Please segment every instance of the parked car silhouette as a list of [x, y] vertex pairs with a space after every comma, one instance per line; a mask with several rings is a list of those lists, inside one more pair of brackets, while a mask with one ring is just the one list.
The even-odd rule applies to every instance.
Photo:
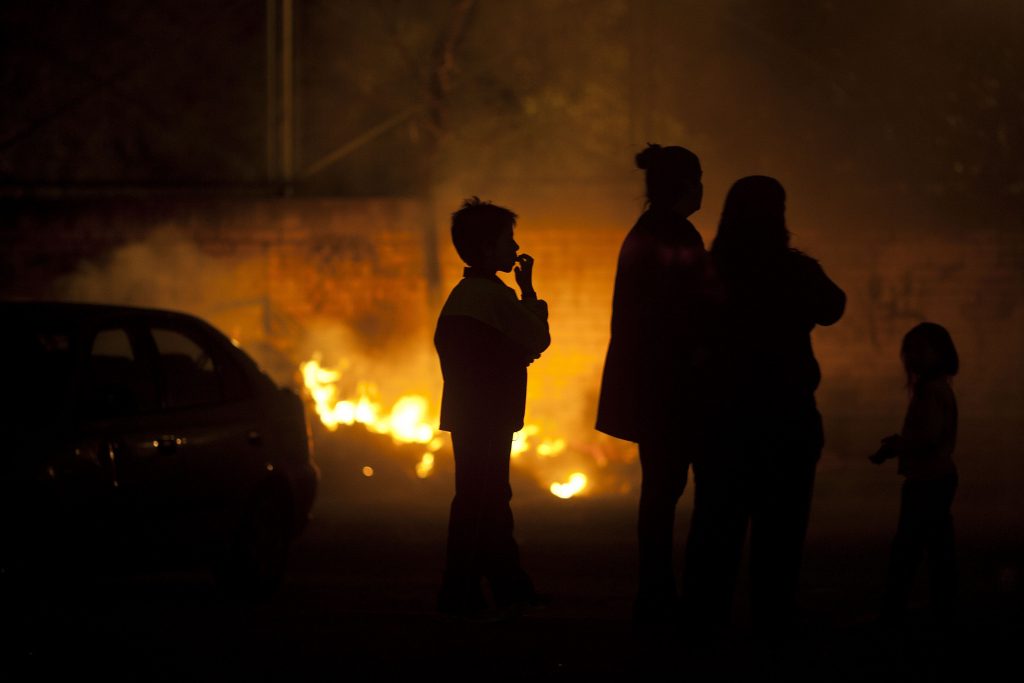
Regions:
[[320, 477], [311, 456], [308, 424], [302, 400], [293, 392], [276, 386], [245, 353], [210, 325], [192, 315], [151, 309], [64, 303], [0, 302], [4, 374], [0, 420], [0, 505], [3, 513], [0, 567], [6, 572], [74, 567], [147, 564], [207, 563], [227, 590], [247, 594], [267, 594], [283, 577], [289, 544], [305, 528]]

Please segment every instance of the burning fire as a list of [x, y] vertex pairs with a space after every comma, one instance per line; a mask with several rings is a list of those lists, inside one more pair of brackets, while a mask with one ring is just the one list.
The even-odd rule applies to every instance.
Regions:
[[553, 495], [563, 499], [569, 499], [584, 489], [588, 481], [586, 475], [577, 471], [571, 475], [568, 482], [564, 483], [555, 482], [550, 485], [550, 490]]
[[[371, 382], [358, 382], [354, 398], [341, 398], [339, 384], [342, 377], [341, 369], [322, 366], [320, 354], [315, 354], [311, 359], [301, 364], [300, 369], [306, 389], [314, 403], [316, 412], [324, 426], [334, 432], [342, 425], [349, 426], [359, 423], [374, 433], [389, 435], [397, 444], [423, 444], [425, 449], [414, 470], [419, 479], [429, 477], [434, 468], [435, 455], [444, 442], [436, 433], [437, 418], [431, 414], [427, 398], [413, 394], [401, 396], [387, 412], [375, 398], [376, 390]], [[549, 438], [539, 439], [540, 429], [537, 425], [529, 424], [513, 436], [511, 455], [514, 460], [531, 451], [541, 458], [556, 458], [568, 447], [564, 438]], [[556, 481], [550, 484], [550, 492], [559, 498], [568, 499], [585, 491], [588, 481], [587, 475], [575, 471], [565, 483]], [[362, 471], [367, 478], [373, 476], [372, 468], [366, 467]]]
[[428, 419], [429, 405], [426, 398], [416, 395], [406, 395], [399, 398], [387, 414], [383, 413], [380, 404], [371, 398], [374, 393], [374, 385], [361, 381], [357, 386], [358, 397], [354, 400], [338, 400], [341, 370], [323, 367], [318, 356], [300, 365], [305, 386], [314, 402], [316, 411], [325, 427], [335, 432], [341, 424], [349, 426], [360, 423], [372, 432], [390, 435], [395, 443], [412, 443], [425, 444], [426, 449], [416, 467], [417, 477], [424, 478], [429, 477], [434, 465], [434, 455], [442, 446], [443, 440], [435, 434], [434, 419]]

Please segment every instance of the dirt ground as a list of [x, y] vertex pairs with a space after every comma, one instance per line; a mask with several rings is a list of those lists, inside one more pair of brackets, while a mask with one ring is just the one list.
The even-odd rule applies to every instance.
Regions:
[[[748, 629], [746, 593], [742, 586], [736, 600], [736, 630], [721, 638], [696, 640], [674, 630], [638, 631], [629, 619], [635, 579], [635, 495], [561, 501], [536, 490], [528, 480], [514, 480], [517, 529], [524, 563], [541, 590], [553, 599], [547, 608], [511, 621], [469, 624], [438, 615], [432, 608], [442, 566], [450, 482], [376, 482], [372, 485], [327, 466], [311, 525], [293, 547], [285, 586], [268, 602], [248, 603], [224, 599], [204, 572], [179, 572], [89, 577], [70, 563], [44, 591], [18, 596], [17, 609], [7, 605], [2, 670], [4, 680], [44, 680], [66, 675], [122, 680], [389, 680], [398, 675], [483, 680], [602, 680], [665, 674], [696, 680], [745, 680], [771, 676], [789, 680], [1017, 680], [1021, 639], [1023, 544], [1019, 513], [984, 505], [984, 490], [964, 491], [957, 520], [963, 618], [953, 627], [937, 628], [921, 609], [903, 631], [885, 631], [873, 623], [898, 503], [896, 477], [848, 467], [823, 466], [819, 471], [812, 524], [806, 548], [802, 586], [803, 626], [799, 632], [756, 639]], [[678, 521], [681, 557], [693, 490], [682, 501]]]

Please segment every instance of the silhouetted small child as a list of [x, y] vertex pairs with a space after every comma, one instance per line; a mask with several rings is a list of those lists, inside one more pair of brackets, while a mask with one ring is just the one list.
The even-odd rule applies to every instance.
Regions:
[[902, 488], [898, 529], [893, 543], [883, 609], [883, 620], [898, 621], [904, 616], [914, 576], [926, 553], [929, 568], [931, 604], [939, 617], [952, 617], [957, 585], [951, 506], [958, 483], [957, 470], [952, 458], [957, 434], [957, 403], [950, 383], [959, 366], [958, 355], [948, 330], [934, 323], [921, 323], [909, 331], [902, 341], [901, 356], [907, 376], [911, 397], [901, 433], [884, 438], [881, 448], [869, 459], [877, 465], [891, 458], [898, 458], [898, 472], [906, 478]]
[[[452, 290], [441, 311], [434, 338], [444, 381], [439, 428], [451, 432], [455, 463], [455, 494], [451, 507], [448, 535], [447, 564], [438, 603], [440, 612], [472, 618], [488, 610], [481, 579], [487, 579], [497, 609], [504, 611], [534, 604], [538, 600], [531, 581], [520, 566], [518, 548], [514, 539], [509, 470], [512, 437], [523, 426], [527, 380], [527, 366], [550, 345], [546, 303], [538, 299], [532, 284], [533, 258], [520, 253], [512, 235], [517, 216], [507, 209], [472, 198], [452, 215], [453, 246], [466, 265], [463, 278]], [[521, 299], [497, 277], [496, 271], [513, 271], [522, 294]]]

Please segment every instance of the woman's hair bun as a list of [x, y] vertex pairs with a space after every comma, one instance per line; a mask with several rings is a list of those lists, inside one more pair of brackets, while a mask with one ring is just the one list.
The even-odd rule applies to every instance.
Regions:
[[647, 147], [636, 155], [635, 160], [637, 168], [644, 170], [649, 169], [654, 164], [657, 157], [660, 156], [663, 148], [660, 144], [648, 143]]

